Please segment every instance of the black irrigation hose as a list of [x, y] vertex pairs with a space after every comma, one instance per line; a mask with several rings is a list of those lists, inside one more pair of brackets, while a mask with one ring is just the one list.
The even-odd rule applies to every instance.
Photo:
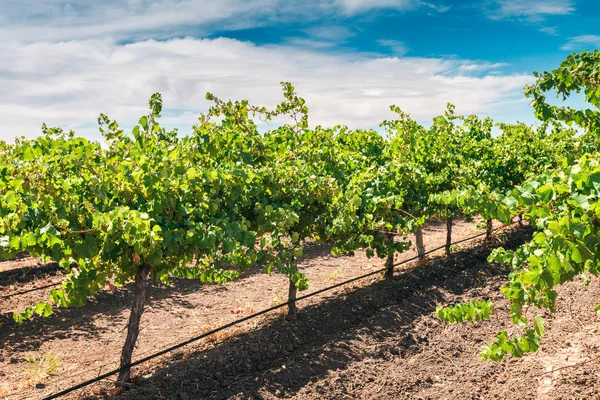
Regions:
[[63, 282], [59, 282], [51, 284], [50, 284], [39, 287], [34, 288], [27, 290], [16, 292], [11, 293], [7, 295], [0, 296], [0, 299], [5, 299], [24, 294], [44, 289], [61, 285], [62, 283]]
[[5, 262], [16, 261], [32, 257], [28, 254], [24, 254], [22, 255], [18, 255], [14, 257], [6, 259], [3, 259], [0, 261]]
[[[298, 301], [306, 299], [325, 292], [370, 276], [386, 271], [389, 267], [385, 267], [354, 278], [353, 278], [299, 297], [292, 301], [288, 301], [271, 307], [239, 319], [175, 345], [169, 347], [160, 351], [113, 370], [44, 398], [41, 400], [49, 400], [57, 398], [102, 380], [120, 372], [148, 361], [202, 339], [211, 335], [249, 320], [273, 311]], [[391, 268], [416, 260], [420, 256], [415, 256], [408, 259], [404, 260], [392, 265]], [[476, 238], [487, 234], [484, 232], [451, 244], [456, 244]], [[423, 256], [445, 248], [445, 245], [425, 252]], [[507, 226], [502, 226], [491, 231], [493, 232], [504, 228]]]

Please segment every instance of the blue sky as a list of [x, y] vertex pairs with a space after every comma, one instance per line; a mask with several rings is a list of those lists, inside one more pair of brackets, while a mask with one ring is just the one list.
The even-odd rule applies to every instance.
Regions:
[[0, 139], [37, 135], [42, 122], [74, 130], [81, 135], [98, 138], [95, 120], [101, 111], [130, 128], [144, 111], [149, 95], [160, 90], [166, 103], [164, 124], [187, 132], [208, 104], [204, 97], [207, 90], [222, 98], [247, 99], [270, 107], [280, 100], [279, 81], [290, 80], [308, 103], [312, 124], [341, 124], [363, 128], [376, 127], [382, 119], [393, 117], [387, 106], [396, 104], [424, 123], [443, 112], [446, 102], [455, 102], [458, 112], [490, 116], [502, 122], [534, 122], [532, 112], [522, 94], [522, 87], [532, 80], [531, 72], [553, 69], [572, 51], [600, 48], [600, 4], [592, 0], [494, 0], [473, 1], [375, 0], [305, 0], [301, 2], [277, 0], [110, 0], [94, 3], [86, 0], [3, 0], [0, 4], [0, 90]]
[[[335, 42], [335, 49], [339, 51], [373, 52], [393, 56], [403, 55], [421, 57], [453, 57], [503, 63], [510, 63], [502, 70], [510, 72], [532, 71], [536, 69], [550, 68], [571, 51], [600, 45], [600, 37], [589, 38], [578, 45], [572, 39], [597, 31], [600, 24], [600, 4], [595, 0], [559, 1], [455, 1], [445, 0], [399, 9], [382, 7], [350, 15], [342, 13], [332, 18], [317, 19], [304, 24], [289, 23], [268, 25], [234, 31], [216, 30], [211, 37], [225, 36], [261, 44], [276, 44], [295, 38], [316, 42], [320, 33], [323, 41]], [[380, 2], [384, 4], [392, 4], [395, 2]], [[401, 46], [395, 48], [394, 42]]]

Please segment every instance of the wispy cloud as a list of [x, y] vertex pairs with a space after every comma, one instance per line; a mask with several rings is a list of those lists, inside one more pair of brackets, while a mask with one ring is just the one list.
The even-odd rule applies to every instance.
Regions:
[[390, 48], [395, 56], [402, 56], [406, 54], [409, 50], [407, 46], [406, 46], [404, 42], [396, 40], [392, 40], [382, 39], [377, 41], [378, 44], [382, 46]]
[[468, 63], [464, 63], [459, 66], [459, 70], [465, 72], [475, 72], [488, 71], [497, 70], [501, 68], [510, 65], [506, 63], [500, 63], [478, 62], [470, 62]]
[[0, 139], [9, 140], [18, 135], [37, 135], [42, 122], [71, 129], [88, 136], [95, 136], [94, 122], [101, 111], [131, 127], [144, 110], [147, 99], [154, 91], [162, 91], [171, 126], [189, 129], [191, 116], [207, 109], [206, 92], [210, 91], [222, 98], [248, 98], [251, 102], [272, 106], [280, 101], [279, 81], [290, 80], [310, 106], [311, 123], [329, 125], [344, 123], [354, 127], [374, 127], [382, 119], [390, 117], [388, 106], [395, 103], [420, 120], [426, 120], [443, 111], [447, 101], [456, 102], [459, 112], [474, 113], [504, 109], [506, 102], [516, 102], [522, 98], [522, 87], [531, 80], [531, 76], [518, 74], [475, 77], [468, 75], [466, 70], [486, 69], [473, 62], [454, 59], [406, 57], [400, 58], [366, 57], [356, 53], [332, 54], [285, 45], [258, 46], [251, 43], [222, 38], [201, 40], [190, 38], [164, 41], [145, 41], [122, 45], [110, 40], [92, 40], [57, 43], [35, 43], [24, 45], [13, 42], [5, 43], [0, 54], [0, 86], [4, 94], [0, 99]]
[[600, 48], [600, 35], [580, 35], [582, 36], [571, 37], [568, 42], [561, 46], [561, 50], [574, 51], [579, 50]]
[[449, 5], [442, 5], [425, 2], [420, 3], [424, 6], [434, 10], [440, 13], [444, 13], [448, 11], [453, 7]]
[[338, 25], [325, 25], [321, 26], [317, 26], [308, 28], [305, 30], [307, 34], [316, 39], [329, 41], [334, 42], [340, 42], [344, 41], [353, 36], [354, 36], [354, 32], [350, 29], [346, 27]]
[[285, 43], [289, 45], [295, 46], [306, 49], [333, 49], [347, 42], [347, 41], [356, 34], [350, 29], [343, 26], [335, 25], [328, 25], [324, 26], [314, 26], [304, 30], [307, 36], [294, 36], [286, 38]]
[[416, 10], [422, 7], [428, 8], [436, 11], [440, 13], [445, 13], [451, 9], [451, 5], [442, 4], [438, 4], [421, 0], [335, 0], [338, 7], [347, 15], [354, 15], [378, 9], [386, 9], [402, 11]]
[[549, 35], [554, 36], [558, 36], [557, 29], [557, 27], [543, 27], [538, 30]]
[[518, 18], [524, 18], [530, 21], [542, 21], [546, 16], [557, 15], [565, 15], [574, 12], [575, 8], [572, 0], [495, 0], [495, 6], [487, 10], [487, 16], [493, 19]]
[[416, 9], [423, 3], [418, 0], [337, 0], [337, 3], [347, 15], [352, 15], [375, 9], [385, 9], [408, 10]]
[[306, 50], [330, 50], [338, 46], [340, 43], [326, 40], [322, 40], [314, 38], [296, 37], [290, 37], [285, 40], [285, 44], [296, 47]]

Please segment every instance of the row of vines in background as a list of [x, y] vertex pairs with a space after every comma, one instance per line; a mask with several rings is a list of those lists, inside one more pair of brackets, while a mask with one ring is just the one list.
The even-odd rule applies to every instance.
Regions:
[[[159, 122], [163, 104], [159, 93], [151, 97], [148, 111], [129, 135], [105, 114], [98, 119], [104, 143], [93, 142], [57, 128], [43, 127], [41, 136], [33, 140], [19, 139], [13, 144], [0, 143], [0, 248], [3, 259], [22, 252], [56, 261], [68, 272], [60, 289], [51, 290], [50, 299], [14, 315], [16, 321], [52, 314], [54, 307], [84, 306], [88, 297], [107, 287], [134, 281], [135, 293], [120, 365], [130, 365], [150, 279], [169, 284], [174, 277], [222, 283], [236, 278], [241, 270], [260, 264], [268, 274], [276, 271], [289, 277], [291, 300], [310, 283], [296, 266], [307, 241], [329, 243], [336, 254], [351, 254], [363, 248], [369, 257], [381, 257], [390, 268], [386, 276], [391, 278], [394, 255], [409, 248], [410, 242], [396, 239], [414, 233], [420, 258], [424, 257], [422, 225], [433, 218], [447, 219], [449, 254], [453, 218], [480, 215], [485, 220], [498, 219], [506, 223], [514, 215], [522, 215], [540, 230], [532, 242], [515, 252], [494, 251], [493, 260], [512, 262], [515, 271], [505, 289], [514, 322], [527, 324], [521, 312], [524, 302], [552, 308], [556, 296], [553, 287], [585, 271], [596, 273], [596, 226], [600, 212], [596, 212], [598, 162], [597, 111], [580, 111], [546, 105], [543, 93], [553, 87], [564, 96], [584, 88], [588, 102], [597, 108], [598, 52], [573, 55], [557, 71], [539, 76], [536, 85], [525, 89], [543, 123], [536, 128], [523, 124], [496, 124], [501, 133], [494, 137], [492, 119], [457, 115], [452, 104], [426, 128], [397, 107], [390, 107], [396, 117], [381, 124], [383, 133], [373, 130], [352, 130], [342, 126], [309, 128], [307, 106], [290, 83], [282, 83], [284, 100], [272, 110], [243, 101], [224, 101], [208, 93], [214, 104], [187, 136], [162, 128]], [[537, 348], [544, 324], [537, 318], [533, 329], [527, 329], [524, 337], [509, 339], [505, 333], [484, 350], [484, 357], [498, 359], [508, 352], [518, 355]], [[491, 302], [474, 302], [437, 311], [447, 321], [481, 320], [494, 311]], [[275, 129], [260, 133], [256, 121], [287, 120]], [[131, 379], [127, 368], [117, 377], [120, 384]], [[566, 125], [574, 122], [586, 131], [581, 135]], [[298, 310], [292, 301], [288, 315], [293, 318]]]

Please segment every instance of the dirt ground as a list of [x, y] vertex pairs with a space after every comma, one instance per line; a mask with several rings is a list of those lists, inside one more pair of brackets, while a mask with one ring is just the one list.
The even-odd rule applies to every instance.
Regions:
[[[289, 322], [280, 311], [246, 323], [134, 369], [135, 384], [118, 399], [262, 399], [285, 398], [308, 399], [556, 399], [594, 398], [598, 392], [598, 363], [592, 361], [579, 367], [552, 371], [598, 356], [598, 320], [593, 310], [600, 293], [600, 282], [593, 278], [587, 287], [579, 281], [561, 287], [557, 313], [552, 316], [545, 314], [547, 331], [541, 352], [516, 360], [511, 359], [496, 363], [478, 361], [479, 348], [500, 330], [519, 331], [510, 322], [499, 288], [505, 280], [508, 270], [485, 261], [491, 249], [501, 244], [515, 248], [531, 236], [529, 229], [509, 231], [491, 243], [466, 242], [449, 258], [434, 256], [427, 264], [408, 264], [396, 271], [396, 279], [387, 282], [377, 275], [301, 302], [298, 320]], [[64, 310], [48, 319], [34, 319], [18, 327], [10, 321], [10, 313], [44, 298], [46, 289], [1, 300], [2, 317], [0, 324], [0, 394], [12, 399], [41, 398], [116, 367], [132, 298], [129, 289], [99, 294], [83, 308]], [[222, 286], [182, 280], [169, 288], [155, 286], [150, 292], [150, 305], [144, 316], [134, 360], [241, 317], [286, 300], [287, 280], [281, 275], [266, 276], [259, 270], [245, 272], [239, 280]], [[332, 257], [325, 246], [309, 246], [299, 268], [309, 276], [310, 292], [382, 267], [382, 261], [358, 254], [354, 257]], [[59, 280], [59, 270], [51, 266], [31, 268], [35, 260], [0, 265], [0, 296]], [[493, 299], [498, 311], [491, 321], [470, 325], [446, 325], [433, 315], [437, 304], [448, 304], [471, 299]], [[23, 358], [29, 352], [38, 355], [54, 355], [61, 364], [51, 377], [34, 370]], [[432, 224], [425, 230], [426, 248], [438, 247], [445, 241], [445, 223]], [[70, 398], [111, 396], [109, 381], [74, 393]], [[476, 233], [475, 223], [460, 222], [455, 226], [455, 240]], [[414, 256], [414, 250], [400, 255], [397, 260]]]

